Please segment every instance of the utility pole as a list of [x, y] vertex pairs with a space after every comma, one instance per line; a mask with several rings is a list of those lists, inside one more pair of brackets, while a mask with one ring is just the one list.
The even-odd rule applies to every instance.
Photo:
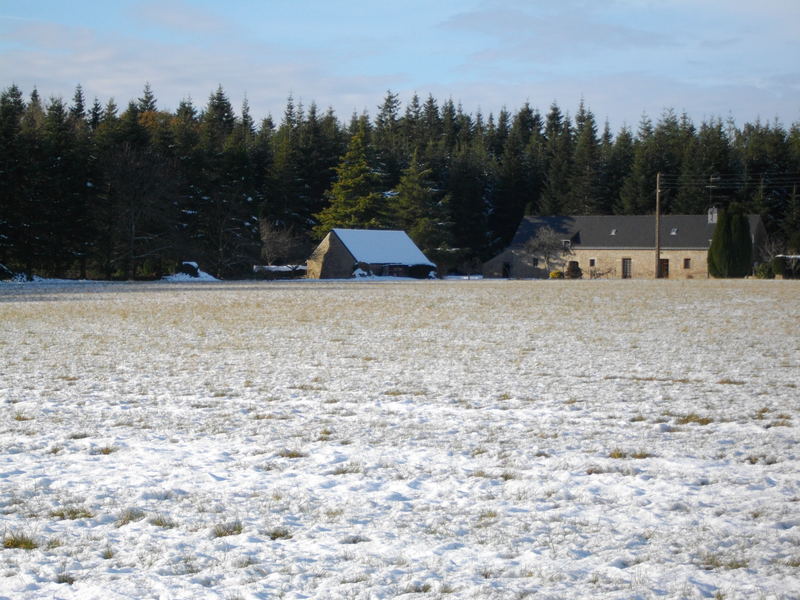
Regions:
[[656, 207], [655, 230], [655, 268], [654, 273], [657, 280], [660, 276], [660, 254], [661, 250], [660, 233], [660, 206], [661, 184], [661, 172], [657, 172], [656, 189]]

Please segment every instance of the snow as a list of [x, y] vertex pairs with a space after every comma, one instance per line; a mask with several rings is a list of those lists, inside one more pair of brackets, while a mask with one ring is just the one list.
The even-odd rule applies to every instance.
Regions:
[[436, 266], [429, 261], [404, 231], [390, 230], [364, 230], [342, 229], [332, 229], [348, 249], [356, 261], [371, 264], [425, 265]]
[[196, 277], [186, 273], [178, 273], [166, 276], [162, 278], [162, 281], [171, 282], [183, 282], [218, 281], [218, 279], [207, 273], [199, 269], [197, 263], [191, 262], [184, 263], [197, 269], [198, 276]]
[[355, 598], [752, 598], [800, 598], [800, 430], [800, 283], [793, 281], [482, 281], [220, 283], [209, 285], [136, 284], [0, 285], [0, 533], [30, 535], [37, 549], [0, 548], [0, 599]]

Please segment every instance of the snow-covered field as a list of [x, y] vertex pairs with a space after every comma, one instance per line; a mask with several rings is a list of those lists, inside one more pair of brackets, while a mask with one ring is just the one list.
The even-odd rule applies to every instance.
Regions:
[[97, 284], [0, 284], [0, 598], [223, 598], [586, 598], [800, 598], [800, 281], [451, 281], [447, 282], [345, 282]]

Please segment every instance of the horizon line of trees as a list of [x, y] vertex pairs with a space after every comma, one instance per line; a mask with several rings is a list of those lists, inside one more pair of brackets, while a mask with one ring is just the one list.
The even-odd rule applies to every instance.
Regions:
[[220, 85], [202, 109], [184, 99], [173, 113], [160, 110], [153, 90], [146, 83], [141, 96], [120, 110], [113, 100], [88, 104], [79, 84], [69, 104], [57, 96], [43, 102], [35, 88], [26, 99], [16, 84], [0, 92], [0, 263], [15, 272], [62, 277], [126, 278], [159, 277], [189, 259], [218, 277], [241, 277], [264, 259], [272, 264], [303, 262], [316, 242], [333, 227], [404, 229], [431, 259], [450, 268], [470, 268], [508, 245], [523, 215], [592, 214], [649, 214], [655, 209], [656, 173], [663, 172], [661, 204], [664, 213], [702, 214], [712, 204], [740, 203], [747, 212], [761, 214], [775, 250], [800, 252], [800, 122], [786, 128], [778, 122], [736, 124], [712, 117], [696, 126], [689, 117], [667, 110], [654, 122], [645, 114], [634, 131], [626, 126], [613, 133], [607, 121], [602, 127], [583, 101], [573, 118], [553, 103], [545, 114], [526, 103], [515, 112], [468, 114], [452, 101], [414, 95], [406, 106], [389, 90], [373, 117], [364, 112], [342, 123], [332, 110], [296, 104], [290, 95], [279, 124], [268, 117], [255, 124], [246, 99], [237, 115]]

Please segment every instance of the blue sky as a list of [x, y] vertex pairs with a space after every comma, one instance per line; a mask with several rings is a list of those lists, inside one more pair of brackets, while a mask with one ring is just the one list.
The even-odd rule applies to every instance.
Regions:
[[314, 100], [322, 110], [331, 106], [342, 120], [366, 110], [373, 116], [389, 88], [406, 103], [414, 93], [459, 101], [467, 112], [497, 113], [504, 106], [513, 112], [526, 102], [545, 113], [553, 101], [573, 115], [582, 97], [600, 120], [608, 118], [614, 130], [625, 124], [635, 127], [644, 112], [656, 120], [666, 107], [688, 113], [697, 123], [710, 117], [733, 117], [738, 122], [779, 119], [786, 126], [800, 120], [800, 2], [793, 0], [415, 0], [393, 1], [319, 0], [119, 0], [99, 2], [84, 0], [0, 0], [0, 87], [16, 83], [28, 94], [35, 84], [44, 98], [54, 95], [69, 99], [79, 82], [90, 100], [96, 96], [104, 103], [112, 96], [121, 106], [140, 95], [145, 82], [149, 81], [162, 109], [172, 110], [188, 96], [201, 108], [220, 83], [237, 109], [246, 95], [255, 119], [271, 114], [279, 121], [289, 95], [307, 105]]

